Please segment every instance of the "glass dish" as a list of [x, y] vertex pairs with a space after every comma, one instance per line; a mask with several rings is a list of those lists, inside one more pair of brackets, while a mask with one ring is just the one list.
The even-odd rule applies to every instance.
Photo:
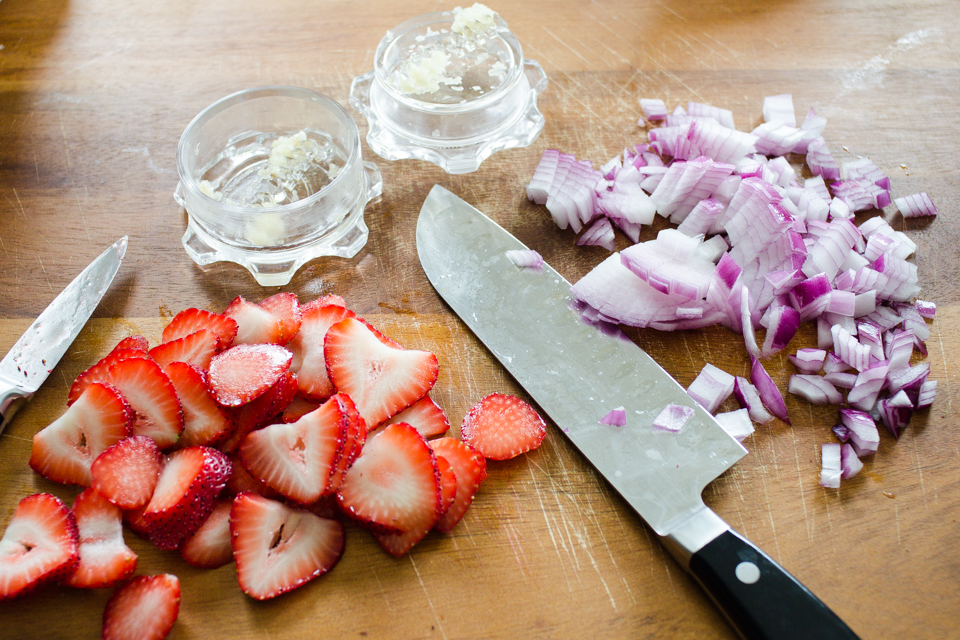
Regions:
[[544, 119], [537, 107], [537, 98], [547, 85], [547, 77], [537, 62], [523, 59], [521, 44], [497, 15], [495, 31], [477, 49], [469, 43], [453, 56], [452, 70], [460, 84], [442, 78], [437, 91], [418, 93], [404, 90], [405, 81], [397, 79], [415, 55], [429, 61], [429, 55], [422, 53], [445, 38], [449, 41], [455, 12], [446, 11], [425, 14], [407, 21], [388, 32], [376, 48], [374, 70], [353, 80], [349, 103], [368, 119], [367, 143], [373, 151], [386, 160], [415, 158], [435, 163], [452, 175], [474, 172], [486, 158], [498, 151], [530, 145], [543, 129]]
[[227, 260], [245, 266], [262, 286], [286, 285], [303, 264], [320, 256], [352, 257], [366, 244], [369, 232], [363, 218], [366, 203], [382, 194], [382, 180], [375, 164], [362, 161], [359, 132], [353, 119], [338, 102], [309, 89], [275, 86], [241, 91], [219, 100], [201, 112], [185, 129], [176, 154], [180, 181], [173, 197], [188, 213], [188, 225], [182, 241], [187, 253], [199, 266]]

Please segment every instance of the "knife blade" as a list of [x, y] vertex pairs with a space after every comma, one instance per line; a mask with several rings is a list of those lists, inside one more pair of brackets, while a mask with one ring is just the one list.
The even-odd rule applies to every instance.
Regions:
[[[768, 640], [858, 638], [846, 624], [801, 583], [704, 505], [701, 494], [706, 485], [735, 464], [747, 452], [675, 380], [622, 332], [602, 330], [582, 320], [570, 293], [570, 284], [546, 263], [540, 271], [516, 267], [505, 252], [528, 248], [477, 209], [437, 184], [424, 201], [417, 223], [416, 240], [421, 266], [436, 291], [603, 477], [650, 526], [682, 566], [692, 573], [743, 638]], [[692, 408], [694, 413], [678, 434], [653, 428], [654, 418], [670, 403]], [[600, 419], [613, 409], [623, 407], [628, 421], [625, 427], [600, 424]]]
[[23, 403], [36, 392], [67, 350], [88, 320], [111, 284], [122, 262], [129, 240], [125, 235], [108, 248], [79, 274], [49, 305], [18, 340], [0, 363], [0, 434]]

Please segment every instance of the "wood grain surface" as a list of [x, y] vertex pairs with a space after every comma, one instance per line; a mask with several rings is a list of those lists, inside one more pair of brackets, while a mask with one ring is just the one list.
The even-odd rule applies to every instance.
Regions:
[[[419, 160], [388, 162], [363, 149], [384, 175], [384, 194], [365, 211], [371, 239], [353, 259], [325, 258], [308, 262], [285, 288], [306, 300], [333, 292], [403, 345], [437, 350], [442, 368], [436, 396], [456, 425], [472, 403], [491, 391], [523, 393], [430, 288], [415, 256], [414, 221], [431, 186], [439, 182], [492, 216], [574, 282], [606, 256], [604, 249], [576, 247], [573, 233], [556, 229], [545, 210], [526, 201], [524, 190], [544, 149], [557, 148], [600, 164], [647, 135], [637, 124], [640, 97], [661, 97], [670, 108], [693, 100], [731, 109], [741, 131], [760, 124], [763, 96], [791, 92], [799, 114], [812, 107], [828, 119], [825, 140], [842, 160], [866, 155], [890, 176], [894, 196], [927, 190], [941, 213], [934, 221], [905, 221], [891, 205], [881, 215], [916, 242], [922, 297], [938, 303], [927, 358], [940, 387], [934, 407], [918, 414], [899, 442], [883, 434], [879, 452], [838, 491], [819, 487], [819, 446], [829, 440], [837, 411], [787, 398], [793, 424], [762, 427], [744, 443], [751, 453], [706, 489], [705, 500], [728, 522], [763, 548], [823, 599], [865, 639], [960, 639], [960, 448], [953, 408], [960, 362], [960, 219], [960, 55], [960, 12], [952, 1], [707, 0], [702, 2], [537, 0], [490, 5], [506, 19], [530, 58], [542, 64], [550, 82], [539, 103], [547, 124], [533, 146], [494, 154], [474, 173], [455, 177]], [[172, 314], [189, 306], [220, 310], [238, 294], [256, 300], [281, 289], [260, 287], [235, 264], [198, 268], [182, 249], [187, 214], [171, 198], [177, 183], [175, 152], [183, 128], [207, 105], [235, 90], [284, 83], [316, 89], [347, 106], [351, 79], [372, 69], [374, 50], [386, 30], [413, 16], [457, 5], [413, 0], [164, 0], [1, 0], [0, 22], [0, 353], [5, 353], [30, 322], [89, 261], [122, 234], [131, 237], [126, 262], [92, 320], [41, 390], [0, 437], [0, 523], [27, 493], [47, 490], [70, 502], [78, 490], [49, 483], [27, 467], [32, 435], [63, 412], [69, 383], [123, 336], [140, 332], [155, 342]], [[553, 428], [539, 451], [495, 465], [465, 520], [450, 535], [431, 534], [403, 559], [391, 558], [363, 531], [349, 524], [346, 554], [333, 572], [294, 592], [262, 604], [240, 594], [233, 566], [202, 572], [128, 534], [142, 573], [174, 572], [183, 584], [182, 612], [170, 638], [712, 638], [735, 637], [721, 616], [632, 511]], [[106, 590], [84, 592], [53, 586], [15, 603], [0, 603], [0, 639], [98, 638]], [[632, 330], [629, 335], [685, 386], [708, 361], [738, 376], [749, 370], [741, 339], [723, 328], [669, 334]], [[766, 364], [783, 390], [793, 367], [779, 354]], [[813, 346], [813, 330], [805, 326], [792, 347]], [[661, 220], [644, 231], [644, 241], [664, 226]], [[368, 125], [348, 107], [364, 135]]]

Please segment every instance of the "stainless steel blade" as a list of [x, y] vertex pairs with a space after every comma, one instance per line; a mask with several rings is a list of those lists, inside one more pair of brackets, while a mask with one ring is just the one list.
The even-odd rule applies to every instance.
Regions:
[[124, 236], [106, 250], [79, 274], [36, 319], [0, 362], [0, 380], [15, 386], [23, 397], [28, 397], [38, 389], [72, 343], [89, 318], [111, 284], [120, 266], [127, 247], [127, 237]]
[[[436, 290], [580, 451], [659, 535], [664, 536], [705, 509], [701, 496], [704, 487], [745, 455], [746, 450], [717, 424], [713, 417], [688, 396], [683, 388], [640, 348], [620, 332], [606, 333], [582, 321], [573, 306], [569, 283], [547, 264], [540, 272], [516, 267], [505, 252], [527, 247], [486, 216], [444, 188], [435, 185], [423, 205], [417, 225], [417, 248], [424, 271]], [[679, 433], [665, 432], [651, 425], [664, 406], [673, 403], [694, 408], [694, 415]], [[598, 421], [613, 409], [624, 406], [628, 420], [625, 427], [602, 425]]]

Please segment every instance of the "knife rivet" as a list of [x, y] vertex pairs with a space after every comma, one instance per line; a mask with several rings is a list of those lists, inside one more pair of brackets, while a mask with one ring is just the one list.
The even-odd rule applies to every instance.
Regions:
[[752, 562], [748, 561], [745, 561], [738, 564], [735, 569], [735, 575], [743, 584], [754, 584], [760, 579], [760, 570], [758, 566]]

